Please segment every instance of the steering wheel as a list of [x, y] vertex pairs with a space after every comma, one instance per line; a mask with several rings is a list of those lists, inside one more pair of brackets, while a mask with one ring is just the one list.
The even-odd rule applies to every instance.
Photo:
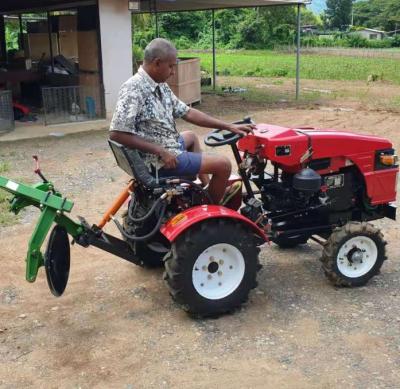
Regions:
[[204, 142], [207, 146], [213, 147], [217, 147], [225, 145], [230, 145], [236, 143], [239, 139], [243, 137], [243, 135], [239, 134], [232, 133], [231, 131], [215, 129], [206, 135]]

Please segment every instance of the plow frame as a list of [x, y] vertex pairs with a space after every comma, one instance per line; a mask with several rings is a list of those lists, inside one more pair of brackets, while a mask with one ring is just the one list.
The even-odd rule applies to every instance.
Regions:
[[56, 192], [51, 182], [45, 182], [33, 185], [28, 185], [16, 182], [7, 178], [0, 176], [0, 188], [12, 194], [13, 198], [10, 201], [10, 211], [16, 215], [24, 208], [31, 206], [37, 207], [41, 213], [29, 242], [26, 258], [26, 280], [29, 282], [35, 282], [39, 268], [44, 265], [44, 259], [41, 248], [46, 238], [53, 223], [63, 226], [67, 230], [68, 234], [75, 238], [82, 234], [84, 230], [83, 226], [75, 222], [63, 213], [69, 213], [73, 209], [74, 203], [66, 198], [63, 198], [60, 193]]

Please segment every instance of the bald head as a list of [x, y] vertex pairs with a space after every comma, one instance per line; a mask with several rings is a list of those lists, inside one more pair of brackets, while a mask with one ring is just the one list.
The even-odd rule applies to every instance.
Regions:
[[144, 63], [148, 64], [152, 63], [154, 60], [159, 59], [163, 61], [175, 55], [176, 57], [177, 51], [173, 44], [167, 40], [161, 38], [157, 38], [150, 42], [145, 49], [144, 56]]

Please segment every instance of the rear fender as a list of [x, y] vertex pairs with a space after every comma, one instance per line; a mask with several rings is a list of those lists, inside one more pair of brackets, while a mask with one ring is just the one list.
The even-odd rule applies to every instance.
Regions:
[[269, 240], [263, 230], [250, 220], [239, 213], [226, 207], [214, 205], [204, 205], [191, 208], [171, 218], [160, 230], [160, 231], [172, 244], [179, 236], [193, 225], [203, 221], [203, 220], [215, 218], [226, 218], [233, 219], [247, 226], [253, 230], [253, 232], [261, 238], [263, 242], [267, 242]]

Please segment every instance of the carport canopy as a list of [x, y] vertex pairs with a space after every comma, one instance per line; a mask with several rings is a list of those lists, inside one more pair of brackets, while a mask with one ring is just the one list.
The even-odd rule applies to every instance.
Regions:
[[[297, 5], [298, 10], [297, 23], [297, 36], [296, 81], [296, 99], [299, 99], [300, 89], [300, 34], [301, 30], [300, 25], [300, 6], [310, 4], [312, 0], [252, 0], [248, 1], [238, 0], [194, 0], [190, 1], [184, 0], [128, 0], [130, 10], [135, 13], [154, 13], [156, 14], [164, 12], [192, 11], [224, 9], [231, 8], [265, 7], [268, 6], [282, 6]], [[212, 17], [213, 41], [213, 84], [214, 90], [216, 83], [216, 65], [215, 42], [215, 30], [214, 11]], [[158, 34], [158, 22], [157, 24], [157, 36]]]
[[[297, 6], [298, 11], [297, 26], [297, 53], [296, 76], [296, 98], [299, 97], [300, 67], [300, 9], [301, 5], [310, 4], [312, 0], [251, 0], [247, 1], [241, 0], [190, 0], [125, 0], [127, 3], [127, 9], [135, 13], [157, 13], [169, 12], [188, 11], [211, 10], [231, 8], [265, 7], [268, 6], [287, 6], [292, 5]], [[9, 12], [18, 13], [32, 11], [41, 11], [71, 8], [83, 5], [87, 5], [98, 4], [99, 0], [24, 0], [0, 0], [0, 15]], [[213, 13], [213, 78], [215, 87], [215, 77], [216, 73], [215, 66], [215, 35], [214, 12]]]
[[[131, 9], [136, 3], [138, 6], [137, 12], [167, 12], [184, 11], [205, 10], [229, 8], [234, 8], [287, 5], [309, 4], [312, 0], [252, 0], [248, 1], [240, 0], [190, 0], [132, 0], [130, 1], [126, 0], [128, 8], [128, 2], [131, 3]], [[0, 0], [0, 13], [15, 12], [22, 12], [42, 10], [43, 11], [64, 8], [72, 8], [81, 5], [97, 4], [96, 0], [83, 1], [65, 0]]]
[[216, 0], [212, 1], [208, 0], [194, 0], [190, 1], [184, 0], [131, 0], [131, 7], [136, 3], [138, 7], [137, 12], [169, 12], [184, 11], [207, 10], [217, 9], [234, 8], [254, 7], [286, 5], [309, 4], [312, 0], [252, 0], [248, 1], [238, 0]]

